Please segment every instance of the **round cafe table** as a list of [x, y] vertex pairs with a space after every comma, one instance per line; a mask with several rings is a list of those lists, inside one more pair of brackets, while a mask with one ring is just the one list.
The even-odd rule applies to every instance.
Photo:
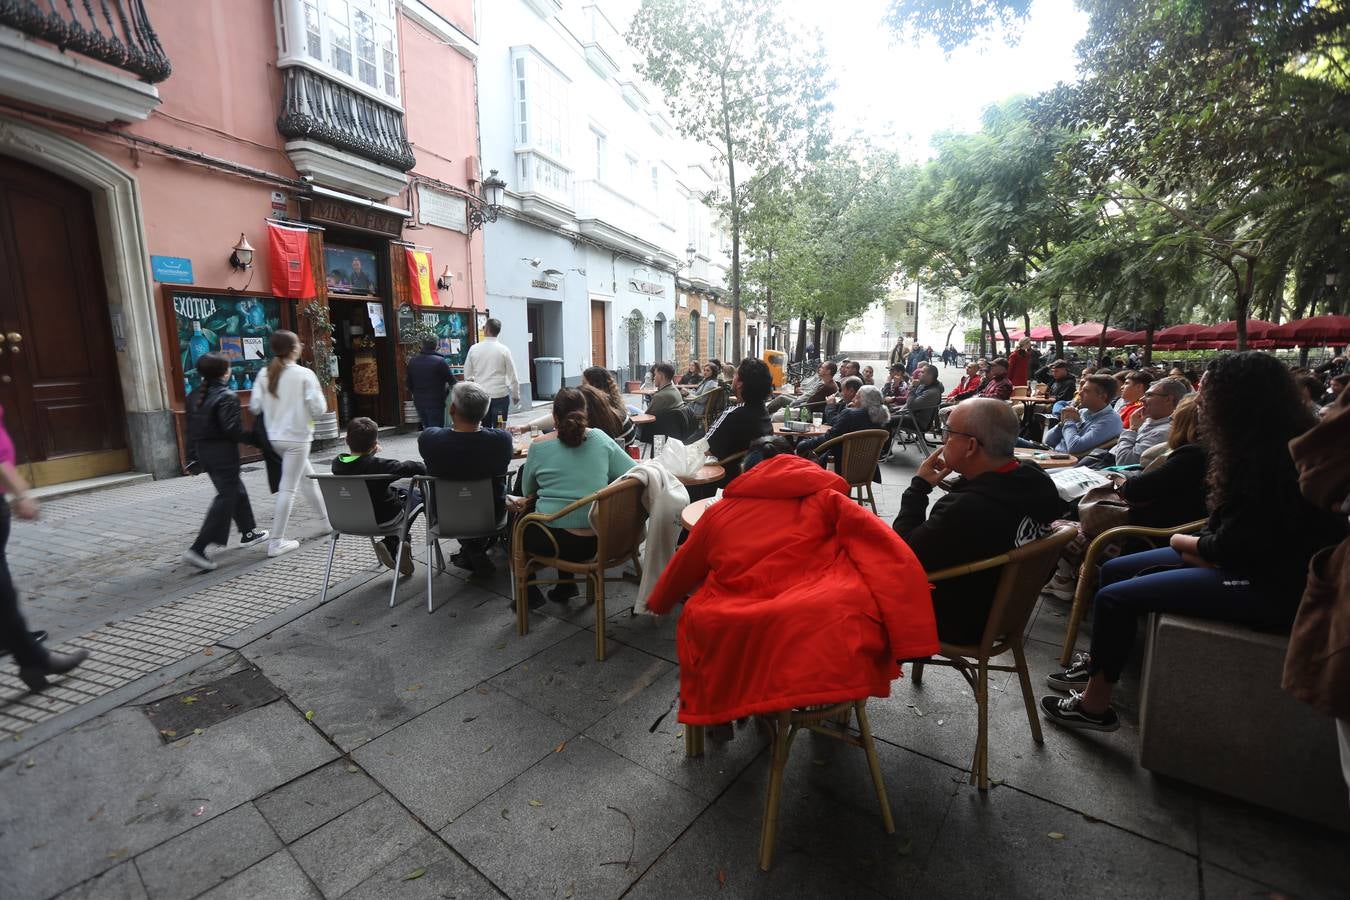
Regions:
[[692, 530], [706, 511], [718, 498], [710, 497], [689, 503], [681, 512], [680, 520], [683, 527], [687, 530]]
[[636, 425], [641, 425], [654, 423], [656, 420], [656, 416], [652, 414], [640, 413], [641, 414], [632, 415], [631, 418], [632, 422]]
[[512, 460], [521, 460], [526, 458], [528, 454], [531, 441], [527, 440], [525, 441], [513, 441], [513, 447]]
[[703, 464], [698, 472], [691, 476], [678, 476], [678, 480], [687, 487], [700, 486], [714, 483], [722, 479], [726, 473], [723, 466], [713, 463]]
[[1040, 451], [1029, 448], [1016, 448], [1014, 452], [1015, 458], [1019, 461], [1030, 461], [1043, 469], [1057, 469], [1075, 466], [1079, 459], [1071, 455], [1063, 459], [1052, 459], [1050, 451]]
[[821, 436], [829, 432], [829, 427], [824, 425], [813, 425], [807, 430], [787, 430], [785, 423], [775, 423], [773, 429], [774, 435], [785, 437], [794, 442], [801, 439]]

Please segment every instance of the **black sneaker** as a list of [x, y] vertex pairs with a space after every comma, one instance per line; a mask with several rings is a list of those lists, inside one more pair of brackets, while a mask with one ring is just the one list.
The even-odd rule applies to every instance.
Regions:
[[1066, 692], [1075, 691], [1081, 691], [1085, 689], [1090, 677], [1088, 670], [1090, 658], [1088, 653], [1080, 651], [1074, 654], [1069, 665], [1065, 670], [1047, 675], [1047, 684], [1053, 689]]
[[269, 538], [269, 531], [256, 529], [241, 536], [240, 546], [245, 547], [255, 545], [264, 542]]
[[1048, 696], [1041, 698], [1042, 711], [1047, 719], [1068, 728], [1113, 732], [1119, 728], [1119, 719], [1113, 708], [1108, 708], [1103, 714], [1095, 715], [1083, 710], [1081, 704], [1082, 694], [1074, 690], [1067, 698]]

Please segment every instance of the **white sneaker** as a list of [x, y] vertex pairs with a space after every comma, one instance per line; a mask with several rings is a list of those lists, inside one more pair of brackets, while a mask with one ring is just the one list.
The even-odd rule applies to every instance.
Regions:
[[255, 545], [267, 540], [269, 536], [269, 532], [265, 530], [257, 529], [247, 535], [241, 535], [240, 547], [246, 547]]
[[1041, 593], [1051, 596], [1063, 602], [1069, 603], [1073, 601], [1076, 588], [1076, 581], [1065, 579], [1057, 573], [1043, 588]]
[[203, 571], [212, 571], [218, 568], [218, 564], [212, 561], [203, 554], [190, 548], [182, 554], [182, 560]]
[[297, 540], [289, 540], [283, 539], [272, 541], [269, 545], [267, 553], [269, 558], [275, 558], [297, 549], [300, 545]]

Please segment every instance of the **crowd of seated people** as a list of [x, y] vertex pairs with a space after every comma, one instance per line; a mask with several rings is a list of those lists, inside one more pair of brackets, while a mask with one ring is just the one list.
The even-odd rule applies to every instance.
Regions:
[[804, 382], [801, 386], [801, 394], [795, 397], [779, 396], [768, 402], [765, 408], [775, 422], [783, 422], [785, 409], [799, 410], [803, 408], [814, 411], [823, 411], [826, 399], [838, 392], [839, 388], [836, 378], [839, 368], [835, 362], [825, 361], [818, 366], [816, 379]]
[[699, 362], [696, 358], [691, 358], [687, 368], [681, 375], [678, 382], [681, 386], [688, 385], [696, 385], [700, 384], [704, 377], [705, 367], [700, 366]]
[[706, 395], [724, 386], [722, 363], [716, 358], [711, 358], [703, 365], [701, 379], [697, 383], [696, 390], [689, 396], [688, 401], [691, 415], [695, 417], [701, 417], [705, 414], [708, 401]]

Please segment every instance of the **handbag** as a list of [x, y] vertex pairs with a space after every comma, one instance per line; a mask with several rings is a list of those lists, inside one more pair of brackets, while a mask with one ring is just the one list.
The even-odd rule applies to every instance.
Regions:
[[1083, 533], [1091, 540], [1111, 528], [1128, 524], [1130, 505], [1120, 495], [1114, 484], [1106, 484], [1089, 489], [1079, 502], [1078, 510]]

